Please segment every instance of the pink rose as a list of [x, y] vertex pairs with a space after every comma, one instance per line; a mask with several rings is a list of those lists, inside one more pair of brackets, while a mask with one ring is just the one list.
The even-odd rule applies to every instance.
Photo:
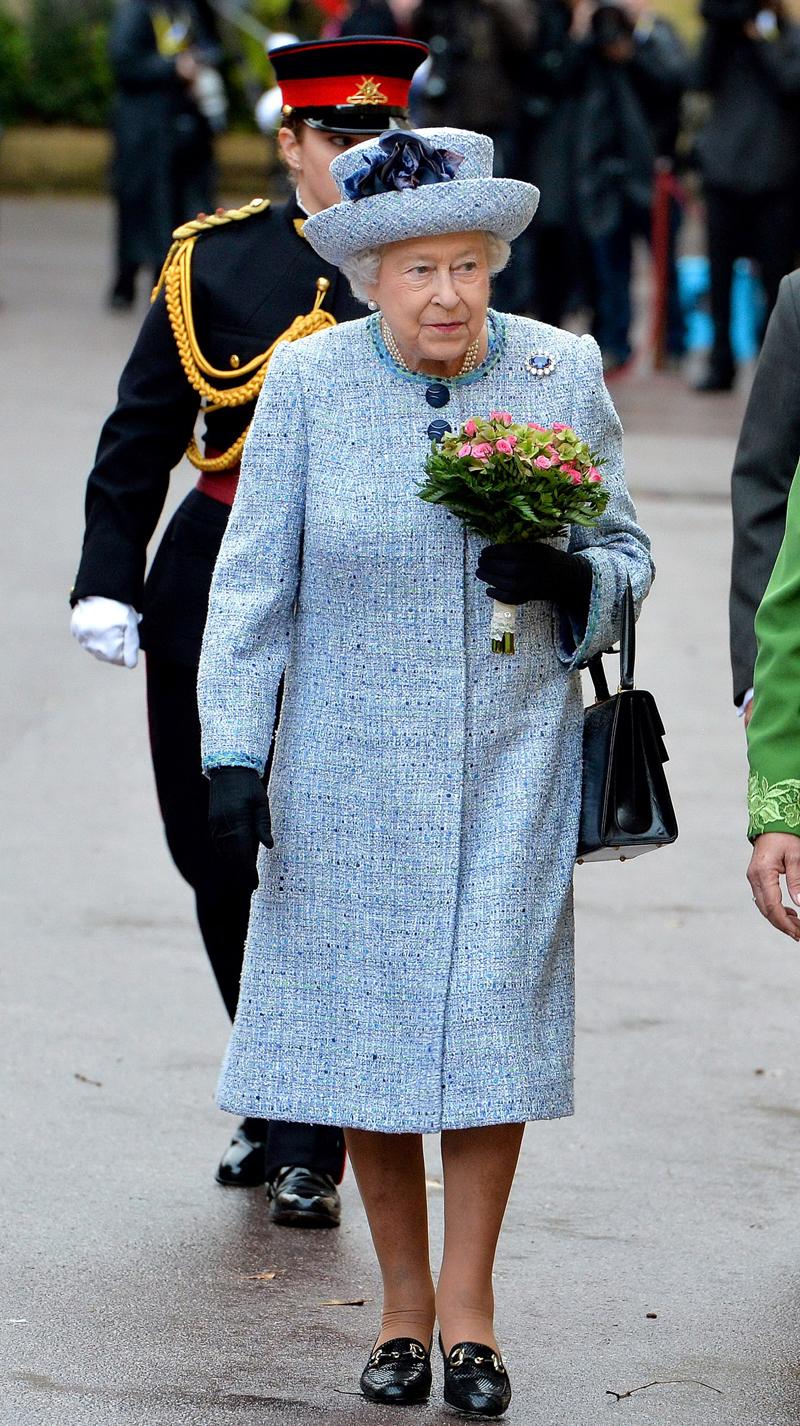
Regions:
[[472, 446], [468, 443], [464, 443], [458, 450], [457, 455], [460, 457], [466, 457], [470, 455], [472, 451]]
[[505, 454], [513, 454], [513, 446], [509, 440], [504, 438], [499, 438], [496, 443], [496, 451]]
[[469, 419], [464, 425], [463, 430], [465, 435], [472, 437], [477, 434], [477, 425], [474, 419]]
[[553, 423], [552, 427], [553, 433], [560, 433], [565, 431], [569, 429], [568, 425], [564, 423]]
[[559, 450], [553, 445], [551, 444], [546, 447], [546, 451], [554, 463], [559, 461], [561, 457]]
[[542, 433], [548, 429], [544, 427], [535, 423], [528, 423], [528, 429]]
[[518, 442], [518, 438], [513, 434], [509, 434], [505, 439], [513, 448]]
[[591, 466], [587, 474], [589, 479], [597, 478], [598, 479], [602, 479], [601, 471], [595, 466]]
[[577, 475], [578, 475], [580, 479], [580, 474], [574, 466], [570, 465], [566, 465], [562, 467], [561, 473], [563, 477], [572, 478]]
[[576, 471], [570, 478], [573, 484], [580, 484], [582, 481], [582, 477], [580, 473]]
[[513, 418], [509, 413], [495, 410], [490, 412], [489, 420], [500, 422], [507, 427], [513, 424]]
[[550, 469], [553, 463], [552, 460], [545, 455], [541, 455], [536, 458], [534, 464], [541, 469]]
[[486, 459], [494, 453], [494, 448], [491, 443], [484, 442], [476, 444], [472, 448], [472, 455], [482, 460]]
[[596, 468], [592, 468], [587, 476], [588, 483], [602, 483], [602, 475]]

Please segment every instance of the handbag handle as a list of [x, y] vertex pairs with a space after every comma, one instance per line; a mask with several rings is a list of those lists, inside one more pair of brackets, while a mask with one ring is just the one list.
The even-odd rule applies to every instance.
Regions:
[[[623, 598], [621, 634], [620, 639], [620, 691], [631, 691], [634, 686], [635, 644], [635, 606], [630, 578], [626, 577], [626, 588]], [[594, 689], [597, 703], [604, 702], [612, 697], [604, 669], [602, 653], [598, 653], [589, 660], [587, 665]]]
[[620, 691], [631, 691], [634, 685], [635, 647], [635, 606], [630, 578], [629, 575], [626, 579], [626, 588], [623, 598], [622, 621], [620, 641], [620, 678], [619, 687]]

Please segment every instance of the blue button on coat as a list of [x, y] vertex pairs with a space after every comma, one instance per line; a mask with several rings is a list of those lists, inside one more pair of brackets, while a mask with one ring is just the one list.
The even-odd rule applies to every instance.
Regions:
[[[616, 638], [626, 577], [641, 602], [653, 576], [648, 547], [624, 483], [620, 424], [604, 386], [597, 344], [522, 318], [493, 316], [493, 348], [482, 368], [448, 383], [452, 426], [500, 406], [520, 422], [569, 422], [603, 457], [610, 503], [598, 527], [572, 530], [568, 546], [591, 561], [594, 578], [587, 628], [575, 632], [542, 600], [518, 609], [516, 656], [493, 655], [489, 638], [490, 601], [474, 574], [482, 543], [444, 510], [416, 496], [429, 443], [426, 380], [393, 365], [373, 316], [277, 349], [247, 442], [238, 493], [214, 576], [199, 682], [205, 766], [236, 763], [263, 768], [270, 742], [277, 686], [285, 668], [286, 686], [270, 786], [275, 849], [261, 852], [236, 1019], [221, 1076], [219, 1102], [226, 1110], [254, 1116], [395, 1132], [421, 1132], [562, 1116], [572, 1112], [573, 1000], [572, 883], [580, 800], [582, 707], [579, 667]], [[526, 367], [530, 355], [544, 350], [556, 359], [552, 374], [540, 380]]]

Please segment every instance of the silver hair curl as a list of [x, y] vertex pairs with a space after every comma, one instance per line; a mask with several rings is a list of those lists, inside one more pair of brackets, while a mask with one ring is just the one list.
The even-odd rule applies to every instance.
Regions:
[[[341, 268], [347, 279], [356, 300], [366, 303], [369, 296], [369, 289], [377, 283], [382, 257], [382, 248], [370, 248], [355, 254], [341, 263]], [[511, 247], [510, 243], [494, 234], [485, 232], [487, 259], [490, 275], [495, 276], [507, 266], [511, 256]]]

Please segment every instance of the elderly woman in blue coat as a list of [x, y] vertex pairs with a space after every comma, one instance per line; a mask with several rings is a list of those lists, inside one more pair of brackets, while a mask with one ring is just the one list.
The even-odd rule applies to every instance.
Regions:
[[[258, 1117], [343, 1126], [383, 1277], [383, 1316], [360, 1386], [370, 1400], [410, 1404], [430, 1395], [432, 1334], [438, 1319], [446, 1402], [467, 1413], [500, 1417], [510, 1401], [510, 1385], [494, 1332], [493, 1261], [526, 1121], [569, 1116], [573, 1106], [573, 874], [580, 804], [582, 708], [579, 668], [616, 638], [627, 579], [641, 602], [653, 577], [649, 551], [624, 482], [620, 425], [605, 388], [595, 341], [490, 309], [490, 281], [536, 210], [536, 188], [492, 175], [492, 142], [476, 133], [443, 129], [382, 136], [337, 157], [332, 166], [342, 201], [307, 221], [304, 234], [320, 255], [344, 268], [372, 315], [277, 350], [258, 405], [233, 512], [216, 567], [200, 672], [205, 767], [211, 780], [211, 820], [221, 849], [250, 868], [255, 889], [238, 1011], [221, 1077], [220, 1102], [227, 1110]], [[498, 406], [541, 426], [567, 422], [602, 456], [609, 503], [598, 525], [547, 543], [488, 547], [453, 515], [417, 496], [432, 438]], [[444, 1255], [435, 1285], [430, 1271], [422, 1134], [441, 1134], [445, 1224]], [[505, 602], [517, 604], [517, 654], [499, 657], [490, 649], [486, 587]], [[262, 782], [281, 676], [286, 686], [268, 791]]]

